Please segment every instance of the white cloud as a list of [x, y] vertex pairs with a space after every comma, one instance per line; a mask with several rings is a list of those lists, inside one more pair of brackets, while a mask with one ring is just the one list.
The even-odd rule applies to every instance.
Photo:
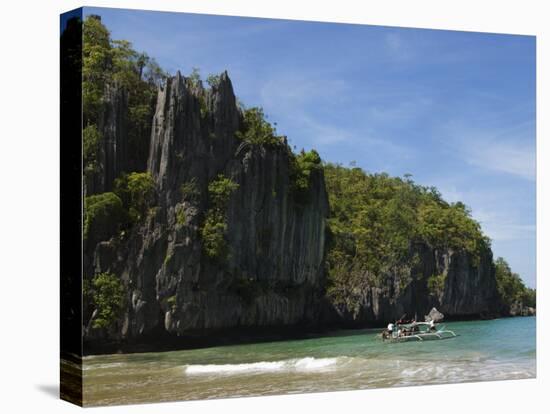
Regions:
[[459, 157], [469, 164], [495, 172], [501, 172], [534, 181], [536, 177], [536, 161], [535, 140], [533, 122], [529, 122], [506, 128], [467, 127], [462, 124], [451, 123], [446, 126], [442, 138]]
[[536, 227], [535, 225], [529, 225], [509, 223], [499, 223], [493, 228], [488, 225], [486, 231], [489, 236], [492, 240], [501, 241], [520, 240], [530, 238], [535, 235]]
[[474, 213], [475, 219], [480, 222], [485, 233], [494, 241], [501, 241], [522, 240], [534, 237], [536, 229], [535, 224], [522, 223], [520, 219], [516, 220], [508, 214], [494, 210], [489, 211], [481, 208], [477, 208]]
[[471, 148], [466, 154], [468, 162], [474, 165], [492, 170], [498, 172], [502, 172], [514, 175], [530, 180], [535, 180], [536, 172], [536, 154], [533, 147], [521, 145], [514, 142], [508, 142], [496, 139], [490, 139], [474, 142]]
[[534, 220], [534, 214], [525, 214], [531, 211], [529, 206], [532, 200], [518, 198], [517, 188], [504, 185], [496, 185], [492, 183], [480, 181], [472, 181], [472, 177], [465, 175], [458, 175], [454, 177], [440, 177], [432, 182], [440, 191], [444, 199], [449, 202], [461, 201], [471, 209], [472, 217], [481, 224], [483, 232], [495, 242], [522, 241], [534, 238], [536, 227]]
[[367, 109], [367, 113], [371, 121], [388, 123], [409, 121], [417, 119], [421, 115], [426, 113], [431, 108], [433, 101], [428, 97], [421, 97], [411, 96], [413, 97], [402, 96], [400, 101], [396, 102], [385, 99], [386, 105], [376, 104]]
[[312, 103], [320, 100], [334, 104], [341, 103], [352, 91], [348, 83], [343, 80], [337, 79], [314, 77], [310, 74], [300, 74], [295, 72], [293, 73], [279, 74], [271, 77], [261, 88], [260, 95], [263, 105], [270, 106], [286, 110], [293, 110], [302, 109], [308, 103]]

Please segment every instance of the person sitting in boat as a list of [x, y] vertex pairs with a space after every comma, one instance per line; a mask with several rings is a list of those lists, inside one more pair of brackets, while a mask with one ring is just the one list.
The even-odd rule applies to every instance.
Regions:
[[394, 324], [393, 323], [389, 323], [387, 327], [387, 328], [382, 331], [382, 337], [384, 340], [392, 338], [394, 328]]
[[408, 323], [406, 319], [405, 319], [407, 315], [405, 314], [403, 315], [402, 315], [400, 319], [395, 323], [400, 324], [404, 324]]

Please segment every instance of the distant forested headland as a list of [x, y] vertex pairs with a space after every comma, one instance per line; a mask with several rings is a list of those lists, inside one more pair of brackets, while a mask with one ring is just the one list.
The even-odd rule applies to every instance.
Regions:
[[213, 337], [230, 333], [294, 329], [304, 331], [326, 327], [378, 326], [405, 315], [423, 317], [434, 305], [449, 318], [484, 318], [535, 313], [535, 290], [527, 288], [502, 257], [494, 260], [490, 242], [463, 202], [447, 203], [436, 188], [417, 185], [410, 176], [392, 177], [385, 173], [370, 174], [352, 165], [348, 167], [323, 160], [316, 150], [295, 152], [258, 107], [246, 107], [236, 98], [227, 72], [202, 78], [198, 69], [187, 76], [167, 74], [151, 56], [133, 49], [131, 42], [113, 39], [99, 16], [88, 16], [83, 23], [82, 88], [83, 101], [84, 215], [84, 334], [88, 353], [94, 353], [103, 343], [132, 344], [165, 337], [168, 342], [191, 336]]

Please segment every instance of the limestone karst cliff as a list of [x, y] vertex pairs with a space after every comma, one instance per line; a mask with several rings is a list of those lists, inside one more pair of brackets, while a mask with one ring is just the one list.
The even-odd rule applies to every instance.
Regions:
[[[410, 240], [410, 250], [419, 258], [415, 263], [384, 274], [383, 283], [354, 282], [349, 291], [354, 298], [353, 304], [332, 301], [327, 292], [328, 219], [331, 213], [322, 164], [313, 157], [306, 171], [284, 138], [274, 135], [263, 141], [246, 139], [248, 125], [244, 112], [237, 104], [231, 81], [224, 71], [208, 89], [199, 81], [176, 74], [160, 86], [151, 125], [150, 142], [145, 151], [148, 160], [146, 172], [151, 177], [153, 190], [146, 209], [132, 219], [121, 219], [125, 225], [108, 220], [94, 222], [84, 231], [95, 235], [84, 239], [84, 277], [89, 286], [96, 275], [110, 275], [120, 283], [119, 301], [106, 312], [111, 319], [108, 324], [93, 323], [102, 315], [101, 298], [92, 292], [84, 297], [84, 338], [89, 353], [100, 343], [135, 343], [161, 335], [177, 338], [192, 335], [212, 335], [232, 329], [272, 329], [284, 327], [365, 326], [382, 324], [406, 314], [424, 316], [434, 305], [448, 317], [491, 317], [503, 311], [496, 286], [492, 253], [489, 247], [483, 248], [475, 261], [470, 253]], [[126, 154], [128, 129], [125, 111], [126, 91], [111, 87], [106, 96], [100, 127], [103, 139], [100, 149], [98, 181], [87, 182], [89, 194], [111, 192], [120, 174], [131, 172]], [[442, 275], [442, 285], [436, 290], [427, 288], [432, 275]], [[108, 205], [122, 204], [114, 194], [97, 209], [101, 215]], [[229, 186], [221, 198], [216, 186]]]
[[[275, 326], [315, 323], [319, 312], [324, 280], [323, 264], [325, 240], [325, 225], [329, 207], [321, 168], [311, 172], [304, 200], [296, 200], [292, 188], [292, 154], [283, 138], [275, 145], [253, 145], [235, 137], [243, 122], [243, 114], [237, 106], [231, 82], [226, 73], [222, 74], [217, 85], [207, 90], [178, 74], [160, 88], [152, 128], [147, 170], [154, 179], [156, 199], [143, 222], [135, 226], [125, 238], [113, 237], [86, 248], [86, 273], [88, 277], [105, 272], [120, 276], [125, 289], [124, 308], [119, 317], [109, 329], [93, 329], [92, 319], [88, 323], [86, 338], [107, 337], [112, 339], [133, 338], [159, 331], [179, 334], [236, 327]], [[221, 174], [237, 185], [225, 206], [227, 256], [220, 259], [208, 257], [204, 251], [200, 229], [212, 204], [207, 186]], [[193, 191], [181, 191], [184, 185], [191, 186]]]
[[[443, 313], [447, 319], [460, 318], [490, 318], [507, 312], [502, 304], [497, 291], [492, 253], [490, 248], [484, 248], [479, 258], [475, 258], [467, 252], [436, 248], [430, 246], [425, 243], [412, 243], [411, 254], [417, 255], [418, 259], [415, 264], [402, 266], [398, 271], [384, 275], [385, 282], [380, 286], [373, 286], [367, 282], [353, 284], [353, 303], [335, 303], [333, 307], [333, 320], [348, 326], [363, 326], [370, 323], [381, 324], [385, 322], [399, 319], [405, 315], [409, 318], [416, 317], [422, 321], [425, 314], [434, 306]], [[441, 286], [436, 289], [430, 287], [430, 279], [438, 274], [442, 281]], [[407, 280], [406, 284], [401, 283], [403, 279]]]

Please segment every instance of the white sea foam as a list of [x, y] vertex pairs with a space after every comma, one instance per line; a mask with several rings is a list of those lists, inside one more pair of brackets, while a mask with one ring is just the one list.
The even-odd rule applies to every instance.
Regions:
[[497, 361], [485, 361], [479, 362], [474, 360], [470, 362], [456, 361], [438, 362], [437, 365], [429, 364], [431, 365], [424, 364], [420, 366], [413, 366], [413, 362], [408, 362], [407, 367], [402, 369], [399, 373], [400, 378], [398, 384], [403, 385], [407, 385], [437, 383], [444, 383], [491, 380], [511, 379], [530, 378], [535, 377], [536, 372], [534, 363], [516, 363]]
[[196, 365], [188, 365], [184, 367], [185, 373], [189, 375], [212, 374], [231, 374], [254, 373], [268, 372], [287, 371], [312, 371], [325, 369], [335, 365], [344, 358], [322, 358], [307, 357], [299, 359], [294, 359], [278, 361], [265, 361], [249, 363], [235, 364], [218, 364]]
[[340, 358], [321, 358], [317, 359], [313, 357], [307, 357], [300, 359], [296, 360], [294, 366], [299, 370], [313, 370], [325, 368], [331, 366], [336, 365], [339, 359]]

